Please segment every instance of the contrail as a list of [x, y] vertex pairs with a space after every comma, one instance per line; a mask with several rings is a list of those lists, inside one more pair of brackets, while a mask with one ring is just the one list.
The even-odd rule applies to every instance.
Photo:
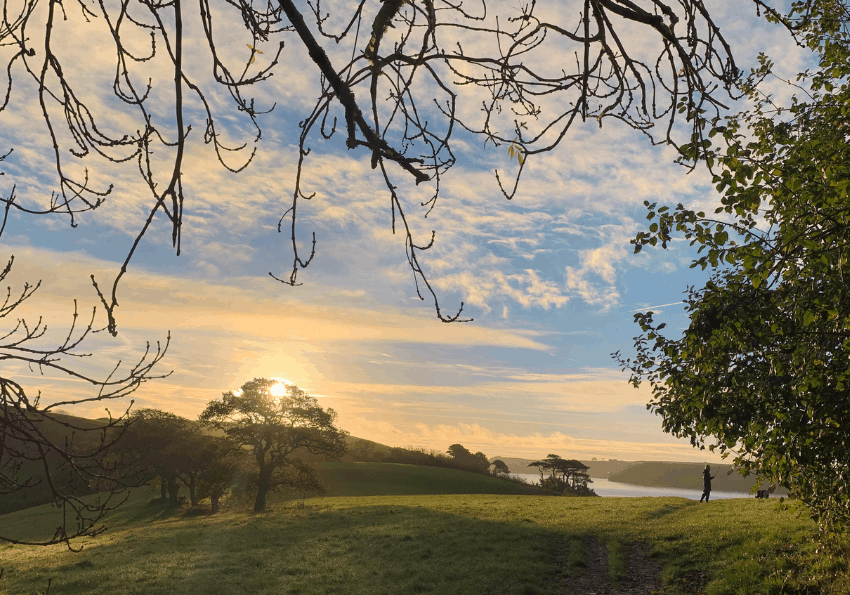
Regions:
[[649, 306], [643, 307], [627, 311], [629, 312], [646, 311], [650, 309], [657, 308], [662, 308], [668, 306], [677, 305], [685, 303], [684, 301], [680, 301], [661, 305]]

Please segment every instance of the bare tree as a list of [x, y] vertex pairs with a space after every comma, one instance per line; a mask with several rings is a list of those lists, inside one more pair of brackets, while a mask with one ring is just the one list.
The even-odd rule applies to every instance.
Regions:
[[[735, 88], [739, 73], [727, 42], [702, 0], [574, 0], [553, 6], [442, 0], [325, 1], [317, 0], [220, 1], [200, 0], [199, 7], [176, 0], [79, 0], [67, 5], [55, 0], [5, 0], [0, 32], [6, 91], [0, 112], [15, 104], [36, 106], [52, 146], [57, 189], [41, 207], [15, 200], [14, 185], [5, 205], [30, 213], [66, 213], [72, 226], [81, 212], [97, 209], [117, 188], [107, 179], [94, 180], [87, 164], [126, 164], [149, 192], [148, 211], [109, 290], [92, 281], [108, 315], [108, 330], [115, 335], [118, 284], [158, 211], [169, 219], [173, 247], [180, 254], [185, 190], [183, 167], [194, 125], [225, 168], [237, 172], [251, 163], [261, 136], [261, 119], [274, 105], [260, 106], [249, 96], [285, 64], [308, 64], [318, 82], [315, 102], [299, 122], [297, 172], [289, 204], [277, 224], [290, 235], [294, 257], [289, 275], [269, 274], [285, 284], [296, 285], [298, 272], [309, 265], [315, 253], [316, 237], [304, 246], [295, 238], [300, 203], [311, 198], [304, 167], [313, 147], [342, 135], [346, 149], [359, 152], [384, 179], [394, 230], [400, 231], [420, 299], [430, 295], [441, 321], [459, 321], [463, 305], [453, 314], [444, 314], [418, 257], [433, 244], [435, 233], [423, 243], [415, 238], [407, 217], [409, 183], [429, 185], [430, 191], [421, 205], [431, 210], [439, 198], [442, 177], [456, 162], [453, 140], [460, 133], [506, 149], [518, 162], [512, 173], [495, 171], [496, 184], [507, 198], [514, 197], [527, 160], [556, 148], [576, 121], [617, 120], [657, 141], [677, 145], [702, 136], [703, 121], [716, 115]], [[109, 88], [91, 88], [91, 75], [82, 86], [61, 41], [84, 36], [90, 51], [113, 56]], [[762, 0], [752, 2], [774, 19], [783, 17]], [[223, 138], [236, 129], [249, 140], [231, 144]], [[212, 79], [204, 81], [199, 68], [212, 65]], [[99, 109], [111, 93], [113, 109]], [[231, 108], [222, 107], [222, 95], [229, 95]]]
[[[0, 531], [0, 541], [22, 544], [44, 545], [64, 542], [72, 547], [71, 540], [78, 537], [96, 535], [105, 528], [101, 522], [105, 514], [121, 502], [121, 474], [104, 462], [104, 454], [119, 436], [128, 412], [101, 423], [86, 423], [59, 412], [80, 404], [118, 400], [127, 397], [146, 381], [159, 377], [152, 374], [152, 370], [165, 354], [168, 344], [157, 346], [154, 352], [149, 344], [135, 365], [122, 368], [120, 361], [104, 378], [84, 372], [72, 360], [92, 357], [81, 350], [81, 345], [94, 331], [95, 311], [85, 325], [79, 325], [76, 301], [71, 325], [58, 343], [50, 343], [47, 324], [40, 318], [33, 324], [20, 316], [19, 308], [40, 288], [40, 282], [35, 285], [25, 284], [19, 293], [13, 294], [10, 286], [0, 308], [0, 323], [9, 323], [0, 336], [0, 360], [4, 367], [0, 377], [0, 496], [47, 491], [62, 514], [53, 535], [40, 539], [19, 539]], [[25, 368], [41, 376], [47, 371], [92, 385], [94, 391], [90, 397], [70, 399], [53, 398], [53, 403], [42, 405], [40, 389], [34, 396], [27, 392], [28, 378], [12, 379], [13, 375], [24, 376], [26, 372], [15, 368]], [[108, 484], [109, 488], [96, 499], [83, 497], [94, 487]], [[0, 274], [0, 284], [7, 279], [14, 261], [12, 256]], [[7, 202], [0, 234], [4, 227], [11, 202]]]

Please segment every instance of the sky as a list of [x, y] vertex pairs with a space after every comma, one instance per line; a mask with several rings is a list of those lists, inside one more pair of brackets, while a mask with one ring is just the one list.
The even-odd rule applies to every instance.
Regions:
[[[459, 133], [455, 147], [459, 160], [441, 182], [441, 197], [432, 212], [418, 205], [425, 191], [400, 182], [401, 196], [420, 244], [435, 230], [435, 246], [419, 257], [445, 313], [454, 313], [461, 301], [472, 322], [445, 324], [437, 319], [432, 301], [418, 299], [401, 234], [392, 235], [390, 199], [365, 150], [346, 151], [343, 137], [313, 142], [301, 176], [305, 191], [316, 195], [299, 206], [299, 244], [307, 255], [312, 231], [316, 231], [316, 257], [292, 288], [268, 276], [287, 277], [293, 260], [289, 237], [276, 228], [292, 194], [296, 175], [298, 123], [309, 110], [317, 78], [295, 51], [281, 62], [277, 75], [258, 89], [258, 104], [278, 106], [260, 121], [264, 132], [253, 162], [235, 175], [215, 163], [209, 146], [192, 142], [183, 169], [186, 185], [181, 255], [171, 247], [171, 224], [159, 215], [141, 243], [118, 292], [118, 337], [102, 332], [87, 337], [82, 349], [93, 356], [70, 362], [105, 375], [119, 359], [125, 366], [139, 357], [146, 343], [172, 341], [158, 371], [172, 374], [139, 387], [132, 407], [155, 407], [194, 419], [209, 401], [253, 378], [268, 377], [297, 385], [337, 412], [339, 425], [353, 435], [386, 444], [444, 450], [454, 442], [491, 456], [640, 459], [719, 462], [720, 458], [662, 432], [661, 419], [647, 410], [649, 387], [633, 388], [610, 354], [632, 352], [635, 313], [652, 309], [674, 334], [687, 326], [681, 303], [687, 285], [704, 283], [705, 275], [687, 268], [693, 253], [683, 241], [635, 255], [629, 241], [645, 225], [645, 201], [710, 209], [719, 202], [705, 170], [688, 171], [674, 163], [675, 152], [615, 122], [576, 124], [553, 152], [529, 158], [516, 196], [509, 202], [501, 195], [492, 170], [517, 168], [503, 147], [482, 146], [481, 139]], [[37, 216], [13, 212], [0, 241], [0, 258], [16, 258], [8, 281], [13, 293], [41, 279], [39, 290], [14, 316], [48, 323], [42, 345], [59, 344], [67, 334], [76, 303], [83, 319], [99, 304], [89, 276], [110, 287], [151, 205], [131, 166], [115, 167], [95, 158], [69, 160], [71, 168], [87, 168], [95, 185], [115, 184], [113, 193], [98, 211], [78, 215], [73, 228], [66, 215]], [[9, 107], [0, 114], [0, 153], [16, 148], [1, 166], [0, 195], [8, 196], [13, 186], [22, 204], [44, 204], [57, 185], [50, 141], [33, 95], [35, 83], [17, 69]], [[110, 93], [115, 60], [95, 50], [103, 34], [70, 12], [57, 46], [95, 113], [116, 129], [130, 121]], [[754, 9], [744, 1], [708, 1], [741, 67], [752, 67], [760, 50], [773, 57], [780, 71], [793, 75], [810, 59], [785, 33], [756, 18]], [[12, 364], [4, 368], [46, 403], [91, 395], [91, 387], [50, 371], [34, 371]], [[104, 403], [81, 405], [70, 412], [100, 418]], [[765, 90], [787, 98], [788, 87], [769, 80]], [[220, 50], [245, 53], [240, 40], [227, 40]], [[97, 326], [106, 326], [102, 308], [97, 308]], [[130, 402], [107, 404], [114, 413]], [[85, 33], [88, 45], [69, 41]], [[228, 112], [221, 111], [224, 129], [230, 124]], [[214, 109], [225, 104], [213, 93]]]

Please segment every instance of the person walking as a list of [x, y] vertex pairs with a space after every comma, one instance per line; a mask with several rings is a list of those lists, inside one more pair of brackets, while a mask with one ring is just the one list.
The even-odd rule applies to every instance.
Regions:
[[711, 489], [711, 480], [717, 476], [711, 476], [710, 471], [710, 465], [707, 464], [704, 469], [703, 473], [704, 481], [704, 491], [701, 497], [700, 502], [704, 500], [708, 503]]

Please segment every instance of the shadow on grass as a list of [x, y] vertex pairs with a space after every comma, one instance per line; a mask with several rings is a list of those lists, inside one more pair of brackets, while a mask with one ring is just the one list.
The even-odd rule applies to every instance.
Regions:
[[46, 567], [19, 568], [4, 587], [13, 589], [49, 576], [64, 594], [99, 592], [162, 594], [169, 593], [242, 594], [284, 593], [291, 594], [382, 594], [391, 595], [423, 593], [530, 595], [554, 595], [555, 544], [564, 538], [562, 532], [536, 525], [508, 521], [486, 520], [414, 506], [380, 505], [338, 509], [317, 508], [291, 509], [268, 515], [227, 514], [185, 520], [165, 516], [166, 523], [156, 522], [166, 510], [136, 506], [140, 525], [134, 524], [132, 534], [115, 537], [111, 543], [93, 544], [74, 557], [59, 556]]
[[645, 517], [648, 520], [656, 520], [679, 511], [691, 505], [686, 502], [679, 504], [666, 504], [656, 509], [648, 511]]

